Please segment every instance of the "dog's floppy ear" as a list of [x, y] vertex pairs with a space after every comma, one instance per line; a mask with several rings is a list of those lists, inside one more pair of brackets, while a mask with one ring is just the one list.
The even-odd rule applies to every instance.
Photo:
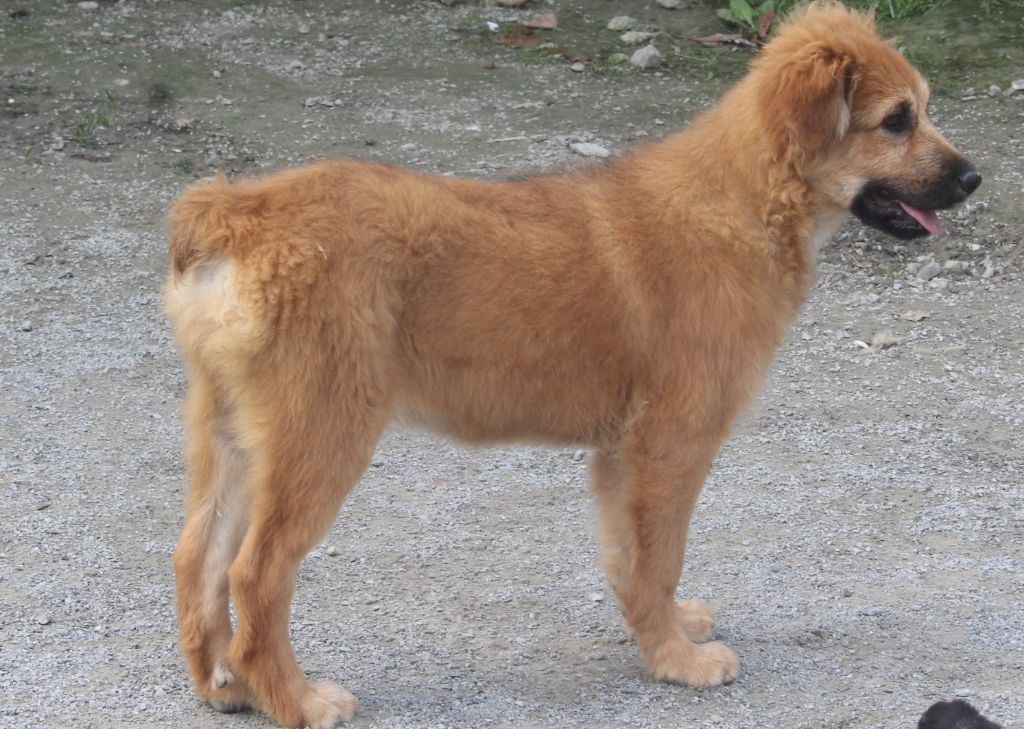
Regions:
[[855, 64], [850, 57], [824, 45], [812, 44], [786, 59], [776, 59], [774, 78], [777, 83], [762, 86], [763, 95], [760, 101], [768, 115], [766, 121], [784, 134], [784, 142], [808, 153], [820, 152], [843, 137], [849, 125], [853, 92], [856, 82]]

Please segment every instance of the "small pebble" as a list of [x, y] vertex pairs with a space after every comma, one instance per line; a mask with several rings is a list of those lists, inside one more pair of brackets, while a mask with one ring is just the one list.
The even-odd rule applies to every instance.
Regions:
[[652, 37], [652, 33], [643, 31], [629, 30], [631, 31], [624, 32], [620, 37], [621, 41], [629, 45], [638, 45], [646, 42]]
[[654, 45], [648, 45], [639, 49], [631, 56], [630, 61], [632, 64], [644, 69], [652, 69], [658, 67], [662, 64], [663, 59], [661, 54]]
[[30, 332], [33, 330], [33, 326], [31, 322], [26, 320], [21, 323], [18, 330], [25, 332]]
[[78, 3], [79, 9], [86, 10], [94, 10], [98, 9], [99, 5], [97, 1], [91, 0], [85, 0]]
[[52, 622], [52, 618], [47, 614], [43, 613], [36, 616], [35, 621], [40, 625], [48, 625]]
[[607, 30], [618, 31], [624, 31], [632, 29], [637, 23], [636, 19], [629, 16], [615, 16], [607, 24]]
[[951, 280], [941, 277], [937, 277], [928, 282], [929, 287], [937, 290], [946, 291], [950, 290], [951, 284]]
[[657, 3], [660, 7], [671, 10], [679, 9], [682, 5], [682, 0], [657, 0]]
[[929, 281], [936, 277], [942, 270], [942, 265], [934, 261], [931, 261], [923, 266], [917, 273], [918, 278], [923, 281]]
[[332, 557], [336, 556], [340, 553], [335, 546], [329, 546], [326, 551], [327, 555]]
[[965, 698], [968, 697], [972, 697], [976, 695], [976, 691], [966, 688], [961, 688], [956, 691], [956, 696]]
[[576, 154], [586, 157], [594, 157], [605, 158], [610, 156], [609, 150], [597, 144], [584, 142], [576, 142], [569, 144], [569, 149]]
[[585, 65], [581, 62], [574, 62], [570, 67], [571, 71], [579, 73], [585, 71]]
[[594, 592], [596, 593], [591, 593], [590, 597], [591, 601], [596, 602], [603, 602], [604, 598], [602, 594]]

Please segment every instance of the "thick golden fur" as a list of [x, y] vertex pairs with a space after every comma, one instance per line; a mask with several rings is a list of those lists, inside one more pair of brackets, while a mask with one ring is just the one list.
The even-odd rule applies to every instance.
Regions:
[[[191, 481], [186, 524], [175, 554], [182, 647], [199, 693], [220, 709], [257, 706], [285, 725], [323, 727], [354, 714], [355, 699], [335, 684], [309, 685], [297, 663], [288, 636], [290, 602], [298, 563], [323, 536], [366, 466], [381, 431], [395, 418], [426, 425], [468, 442], [519, 439], [594, 447], [592, 473], [606, 571], [652, 675], [697, 687], [730, 682], [740, 673], [736, 655], [720, 642], [697, 643], [711, 634], [715, 614], [696, 600], [675, 604], [690, 516], [707, 472], [734, 418], [755, 391], [812, 280], [815, 249], [840, 224], [861, 184], [880, 174], [912, 184], [941, 175], [943, 161], [957, 154], [926, 121], [927, 86], [897, 52], [877, 37], [870, 18], [827, 2], [798, 13], [760, 55], [747, 77], [688, 129], [593, 171], [498, 183], [433, 177], [364, 161], [328, 162], [230, 184], [222, 178], [190, 188], [174, 205], [170, 220], [172, 271], [165, 302], [191, 380], [185, 411]], [[896, 102], [913, 104], [917, 127], [899, 146], [877, 127]], [[229, 591], [237, 610], [237, 631], [228, 620]]]

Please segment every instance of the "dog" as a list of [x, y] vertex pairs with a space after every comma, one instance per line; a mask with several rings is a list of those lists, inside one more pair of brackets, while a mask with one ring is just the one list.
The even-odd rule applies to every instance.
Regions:
[[930, 707], [919, 720], [918, 729], [1002, 729], [999, 725], [982, 716], [976, 709], [967, 702], [960, 699], [947, 702], [937, 702]]
[[[436, 177], [363, 161], [330, 161], [231, 183], [221, 177], [194, 185], [173, 204], [169, 219], [171, 266], [164, 302], [190, 381], [184, 409], [190, 479], [184, 528], [174, 555], [181, 644], [198, 694], [221, 711], [257, 707], [285, 726], [328, 727], [353, 715], [357, 701], [339, 685], [307, 682], [289, 643], [289, 613], [298, 563], [323, 537], [368, 463], [381, 432], [392, 420], [424, 425], [468, 443], [522, 440], [592, 448], [591, 487], [597, 503], [604, 569], [648, 669], [654, 678], [696, 687], [730, 683], [741, 671], [735, 652], [711, 638], [716, 613], [700, 601], [676, 602], [689, 521], [706, 475], [730, 425], [755, 392], [813, 281], [815, 253], [851, 212], [867, 224], [903, 239], [941, 232], [936, 211], [963, 201], [981, 183], [979, 172], [930, 124], [927, 84], [894, 47], [879, 38], [871, 17], [825, 1], [795, 12], [758, 56], [745, 77], [687, 129], [595, 169], [497, 183]], [[229, 618], [229, 594], [237, 611], [237, 629]]]

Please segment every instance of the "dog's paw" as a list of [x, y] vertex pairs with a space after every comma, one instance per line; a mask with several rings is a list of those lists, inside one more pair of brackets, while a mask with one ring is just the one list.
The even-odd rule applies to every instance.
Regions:
[[312, 729], [329, 729], [336, 726], [341, 722], [350, 720], [354, 717], [358, 705], [355, 697], [342, 687], [332, 682], [324, 682], [309, 685], [309, 690], [302, 703], [303, 725]]
[[716, 615], [714, 610], [706, 604], [698, 600], [685, 600], [675, 605], [682, 629], [690, 640], [696, 642], [702, 642], [710, 638], [713, 632], [716, 620]]
[[683, 638], [659, 647], [649, 663], [649, 669], [655, 679], [696, 687], [709, 687], [732, 683], [740, 675], [740, 663], [735, 653], [721, 642], [714, 642], [696, 645]]
[[253, 704], [248, 688], [242, 680], [237, 680], [225, 661], [219, 661], [212, 672], [208, 689], [205, 694], [205, 698], [216, 711], [223, 713], [234, 713], [252, 708]]
[[248, 710], [250, 707], [245, 703], [238, 703], [230, 701], [226, 701], [210, 696], [207, 700], [211, 707], [216, 711], [221, 713], [230, 714]]

